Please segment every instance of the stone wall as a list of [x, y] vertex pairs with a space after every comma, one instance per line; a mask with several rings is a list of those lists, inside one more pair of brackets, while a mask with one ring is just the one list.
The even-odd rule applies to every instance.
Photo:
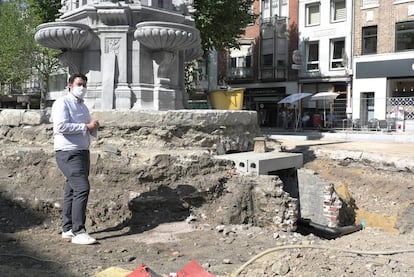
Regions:
[[[236, 152], [249, 151], [253, 149], [253, 139], [261, 134], [257, 121], [257, 113], [253, 111], [196, 110], [177, 110], [173, 111], [91, 111], [92, 118], [99, 120], [101, 126], [97, 140], [93, 145], [102, 145], [113, 144], [118, 147], [127, 140], [132, 141], [136, 145], [147, 145], [151, 144], [156, 148], [202, 148], [218, 154], [224, 154], [229, 151]], [[52, 124], [50, 120], [50, 110], [1, 110], [0, 115], [0, 137], [14, 142], [47, 143], [52, 143]]]

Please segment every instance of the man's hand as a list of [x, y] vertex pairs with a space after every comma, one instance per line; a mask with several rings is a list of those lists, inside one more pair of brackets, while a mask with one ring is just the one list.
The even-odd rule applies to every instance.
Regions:
[[91, 121], [87, 124], [86, 125], [90, 133], [91, 131], [91, 133], [97, 131], [100, 125], [98, 121], [99, 120], [93, 120]]

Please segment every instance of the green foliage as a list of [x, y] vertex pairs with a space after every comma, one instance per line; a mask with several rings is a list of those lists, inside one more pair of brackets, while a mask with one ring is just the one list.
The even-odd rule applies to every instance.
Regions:
[[196, 61], [192, 61], [185, 64], [185, 69], [184, 73], [185, 73], [184, 79], [184, 83], [186, 90], [187, 94], [191, 97], [196, 91], [196, 87], [204, 76], [203, 77], [201, 71], [198, 67], [198, 65]]
[[[214, 49], [219, 50], [223, 50], [239, 46], [239, 39], [244, 33], [247, 26], [255, 21], [255, 15], [251, 12], [254, 0], [194, 0], [193, 6], [196, 10], [194, 16], [196, 28], [200, 31], [201, 42], [204, 53], [204, 57], [207, 73], [208, 63], [208, 56], [210, 51]], [[185, 69], [185, 85], [187, 93], [191, 96], [194, 92], [199, 81], [200, 76], [195, 69], [194, 63], [189, 63]]]
[[61, 6], [61, 1], [59, 0], [27, 0], [30, 12], [38, 23], [53, 22], [58, 16], [59, 10]]
[[31, 72], [32, 53], [36, 44], [33, 39], [33, 21], [28, 12], [26, 6], [21, 3], [21, 1], [13, 1], [11, 0], [6, 2], [2, 1], [0, 5], [0, 83], [5, 83], [17, 85], [21, 85], [30, 76]]
[[[42, 97], [42, 102], [44, 99], [50, 74], [58, 69], [60, 64], [57, 58], [58, 51], [46, 48], [36, 43], [34, 39], [35, 30], [36, 26], [42, 23], [54, 21], [58, 15], [58, 10], [61, 5], [60, 0], [0, 0], [0, 84], [7, 84], [13, 88], [18, 88], [30, 78], [35, 68], [38, 73], [43, 84]], [[21, 93], [22, 91], [16, 91]]]
[[[49, 89], [48, 88], [49, 79], [51, 74], [61, 68], [61, 64], [57, 57], [60, 51], [44, 47], [36, 43], [35, 53], [33, 62], [33, 66], [39, 74], [40, 80], [42, 83], [41, 98], [41, 102], [44, 103], [46, 98], [46, 95]], [[61, 6], [61, 0], [27, 0], [28, 5], [30, 13], [34, 18], [37, 26], [42, 23], [53, 22], [58, 18], [59, 14], [59, 10]]]
[[200, 31], [204, 53], [207, 53], [213, 49], [221, 50], [239, 46], [238, 38], [244, 34], [244, 30], [248, 24], [253, 23], [255, 19], [255, 17], [251, 11], [254, 0], [194, 0], [194, 8], [196, 9], [196, 13], [194, 14], [196, 26]]

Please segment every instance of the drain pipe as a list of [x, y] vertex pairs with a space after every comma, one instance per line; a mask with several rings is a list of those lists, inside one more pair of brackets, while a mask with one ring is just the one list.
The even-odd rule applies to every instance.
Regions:
[[313, 222], [311, 220], [307, 219], [299, 219], [297, 223], [302, 226], [315, 231], [315, 233], [326, 239], [332, 239], [345, 235], [364, 229], [362, 224], [337, 227], [330, 227]]

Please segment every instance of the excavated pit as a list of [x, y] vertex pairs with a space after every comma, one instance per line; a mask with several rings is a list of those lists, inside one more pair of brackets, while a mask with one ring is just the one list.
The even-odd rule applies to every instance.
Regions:
[[[249, 224], [269, 227], [280, 230], [295, 230], [297, 218], [297, 200], [283, 190], [283, 184], [278, 176], [249, 176], [237, 174], [230, 161], [213, 159], [215, 155], [233, 152], [245, 152], [253, 149], [253, 140], [260, 134], [255, 113], [249, 112], [203, 111], [179, 111], [175, 112], [132, 112], [128, 113], [112, 112], [96, 112], [91, 115], [102, 119], [98, 139], [91, 142], [91, 191], [88, 205], [87, 224], [91, 230], [130, 228], [132, 232], [141, 232], [167, 222], [181, 221], [191, 217], [214, 224]], [[12, 122], [0, 128], [1, 139], [8, 148], [3, 148], [0, 160], [0, 194], [3, 199], [7, 199], [24, 207], [44, 212], [55, 228], [59, 229], [63, 192], [63, 176], [56, 166], [53, 149], [51, 124], [27, 124], [17, 122], [29, 112], [15, 111], [3, 111], [0, 115], [0, 120]], [[48, 118], [43, 114], [40, 118]]]

